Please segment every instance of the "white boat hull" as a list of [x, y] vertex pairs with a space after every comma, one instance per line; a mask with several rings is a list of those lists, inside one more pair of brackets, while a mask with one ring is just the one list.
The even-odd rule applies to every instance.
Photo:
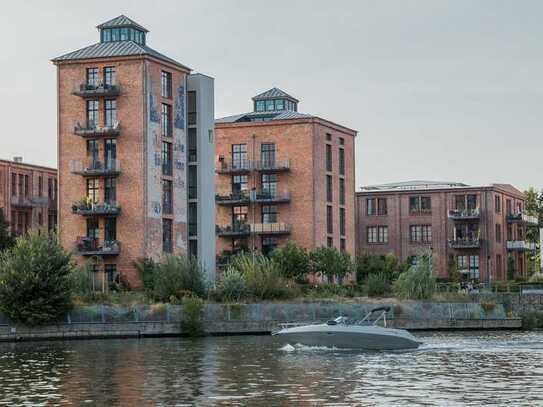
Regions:
[[341, 348], [376, 350], [417, 349], [422, 342], [417, 341], [415, 337], [405, 330], [386, 328], [379, 326], [371, 325], [367, 326], [357, 325], [337, 325], [319, 324], [317, 325], [308, 325], [282, 329], [274, 333], [274, 337], [282, 343], [288, 343], [292, 345], [298, 343], [309, 346], [321, 346]]

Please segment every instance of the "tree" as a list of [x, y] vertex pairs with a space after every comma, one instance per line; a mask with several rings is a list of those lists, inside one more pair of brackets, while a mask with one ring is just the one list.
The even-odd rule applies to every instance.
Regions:
[[9, 225], [5, 218], [4, 213], [2, 209], [0, 209], [0, 253], [11, 248], [15, 244], [15, 240], [13, 236], [9, 230]]
[[283, 276], [288, 279], [293, 279], [299, 282], [303, 282], [310, 270], [310, 262], [309, 255], [305, 249], [296, 245], [294, 242], [289, 240], [284, 246], [275, 250], [272, 254], [272, 258], [279, 266]]
[[352, 262], [349, 254], [345, 252], [339, 252], [336, 248], [326, 247], [322, 247], [317, 249], [316, 249], [310, 253], [311, 264], [313, 272], [322, 276], [326, 276], [329, 281], [333, 281], [334, 276], [341, 279], [351, 272], [353, 268]]
[[[539, 225], [543, 225], [543, 192], [539, 193], [532, 187], [524, 192], [525, 206], [525, 210], [527, 214], [537, 217], [539, 222]], [[539, 227], [537, 226], [527, 227], [526, 236], [527, 240], [534, 243], [539, 244]]]
[[31, 326], [42, 325], [58, 321], [72, 306], [72, 272], [76, 269], [71, 259], [71, 254], [62, 248], [54, 234], [40, 233], [34, 232], [23, 238], [18, 239], [14, 247], [0, 256], [0, 310], [13, 322]]
[[392, 254], [384, 255], [365, 254], [360, 256], [356, 259], [356, 276], [358, 285], [366, 282], [369, 276], [376, 274], [382, 274], [385, 279], [390, 282], [398, 277], [401, 273], [407, 269], [407, 264], [399, 261], [397, 257]]
[[432, 261], [431, 256], [427, 255], [419, 255], [417, 259], [416, 265], [412, 266], [407, 272], [401, 274], [399, 278], [393, 284], [394, 291], [397, 297], [401, 299], [424, 300], [430, 299], [435, 291], [436, 279], [432, 273], [432, 269], [431, 265]]

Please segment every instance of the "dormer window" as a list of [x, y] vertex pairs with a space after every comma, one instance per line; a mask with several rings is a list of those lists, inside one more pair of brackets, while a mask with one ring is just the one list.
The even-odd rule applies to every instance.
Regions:
[[261, 112], [282, 111], [287, 110], [296, 111], [296, 104], [288, 99], [270, 99], [266, 100], [259, 100], [255, 101], [255, 112]]
[[141, 31], [134, 28], [122, 27], [124, 28], [105, 28], [101, 30], [101, 42], [106, 43], [106, 42], [129, 41], [133, 41], [141, 45], [145, 45], [145, 33]]

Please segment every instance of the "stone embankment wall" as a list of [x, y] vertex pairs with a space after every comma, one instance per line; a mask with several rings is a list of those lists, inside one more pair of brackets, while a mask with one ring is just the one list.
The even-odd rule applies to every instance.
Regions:
[[[12, 324], [0, 315], [0, 341], [118, 337], [132, 337], [182, 335], [181, 324], [183, 317], [183, 307], [178, 305], [157, 304], [151, 305], [117, 306], [96, 305], [75, 308], [60, 324], [37, 328], [28, 328]], [[346, 303], [328, 302], [294, 303], [218, 304], [206, 304], [202, 317], [202, 322], [206, 333], [214, 335], [268, 333], [278, 328], [280, 323], [291, 323], [323, 321], [342, 315], [356, 319], [360, 319], [372, 308], [389, 304], [382, 302]], [[387, 317], [388, 326], [416, 330], [445, 329], [509, 329], [521, 327], [521, 321], [511, 309], [518, 308], [520, 303], [511, 300], [504, 305], [485, 299], [482, 303], [472, 302], [460, 303], [410, 302], [391, 303], [392, 310]]]

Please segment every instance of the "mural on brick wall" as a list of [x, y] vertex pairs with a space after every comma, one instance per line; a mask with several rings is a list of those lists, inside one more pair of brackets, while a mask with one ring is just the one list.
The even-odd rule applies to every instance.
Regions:
[[[161, 179], [162, 164], [161, 149], [161, 138], [160, 117], [157, 109], [153, 83], [151, 77], [149, 70], [147, 76], [147, 88], [148, 98], [147, 111], [148, 115], [147, 132], [147, 164], [148, 162], [147, 175], [149, 181], [147, 187], [148, 217], [160, 220], [162, 215], [162, 202]], [[148, 231], [154, 234], [162, 231]]]
[[175, 101], [175, 119], [174, 124], [175, 128], [181, 129], [185, 130], [185, 90], [184, 86], [178, 86], [177, 93]]
[[186, 182], [187, 178], [186, 159], [186, 149], [185, 108], [185, 87], [181, 85], [177, 87], [175, 95], [175, 110], [173, 136], [173, 193], [175, 202], [174, 209], [174, 222], [176, 225], [175, 248], [186, 253], [187, 245], [186, 227], [187, 219], [187, 187]]

